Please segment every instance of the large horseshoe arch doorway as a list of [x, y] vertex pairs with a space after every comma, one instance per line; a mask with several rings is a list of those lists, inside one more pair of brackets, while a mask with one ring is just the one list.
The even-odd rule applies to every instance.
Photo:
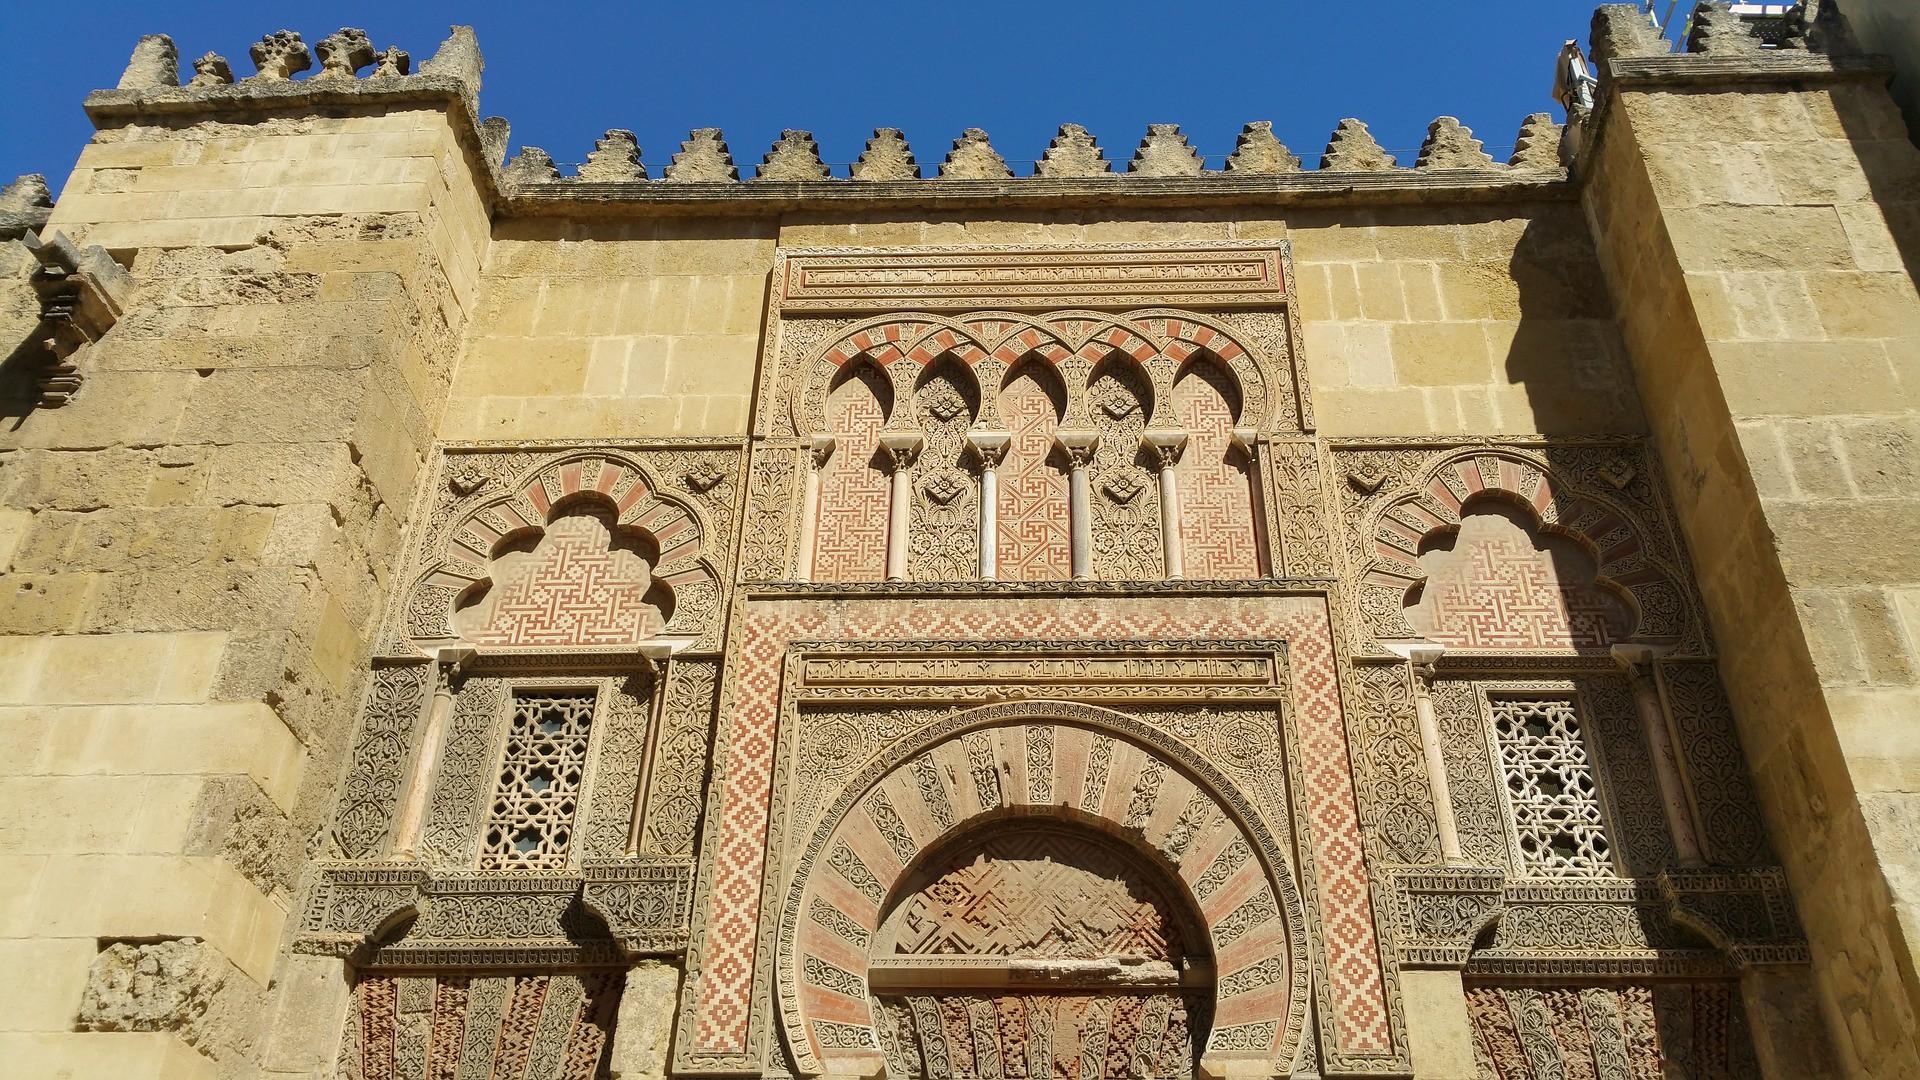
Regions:
[[859, 769], [810, 830], [788, 883], [780, 921], [777, 980], [788, 1050], [804, 1076], [886, 1075], [946, 1080], [1082, 1080], [1287, 1072], [1300, 1048], [1308, 1001], [1304, 913], [1283, 849], [1239, 791], [1207, 761], [1139, 720], [1105, 709], [1061, 702], [989, 706], [949, 716]]
[[1121, 842], [1060, 819], [1016, 818], [986, 823], [946, 844], [904, 882], [904, 890], [882, 921], [869, 965], [869, 985], [880, 1013], [874, 1018], [891, 1077], [1106, 1080], [1193, 1076], [1209, 1028], [1213, 985], [1212, 951], [1196, 914], [1163, 873]]

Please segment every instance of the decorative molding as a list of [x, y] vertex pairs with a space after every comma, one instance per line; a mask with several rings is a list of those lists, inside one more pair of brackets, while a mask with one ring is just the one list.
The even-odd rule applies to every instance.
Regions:
[[992, 309], [1029, 310], [1066, 308], [1115, 309], [1160, 305], [1214, 308], [1278, 306], [1289, 298], [1281, 264], [1281, 243], [1206, 243], [1150, 245], [1075, 246], [1069, 250], [1040, 247], [890, 250], [886, 249], [789, 249], [776, 287], [780, 306], [788, 313], [854, 313], [909, 308], [937, 311]]

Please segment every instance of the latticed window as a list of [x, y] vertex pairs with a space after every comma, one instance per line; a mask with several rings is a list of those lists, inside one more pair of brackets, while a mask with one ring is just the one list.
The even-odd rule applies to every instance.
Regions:
[[1490, 701], [1499, 759], [1510, 802], [1523, 875], [1559, 877], [1610, 876], [1613, 872], [1611, 851], [1590, 756], [1583, 739], [1578, 711], [1569, 697], [1500, 697]]
[[516, 693], [506, 748], [482, 839], [480, 862], [481, 869], [538, 869], [564, 866], [575, 822], [586, 764], [595, 697], [592, 692]]

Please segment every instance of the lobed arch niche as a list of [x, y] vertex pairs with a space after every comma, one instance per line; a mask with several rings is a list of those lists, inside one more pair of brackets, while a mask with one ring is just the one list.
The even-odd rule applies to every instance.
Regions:
[[660, 494], [634, 462], [612, 455], [585, 453], [546, 462], [510, 491], [466, 506], [444, 532], [428, 567], [416, 581], [407, 610], [407, 636], [428, 651], [451, 644], [471, 645], [490, 652], [628, 649], [650, 642], [688, 641], [709, 630], [719, 597], [718, 575], [705, 552], [701, 521], [677, 500]]
[[[1575, 487], [1538, 457], [1516, 451], [1475, 448], [1438, 458], [1410, 487], [1391, 496], [1364, 523], [1371, 556], [1361, 576], [1360, 610], [1378, 640], [1422, 639], [1435, 634], [1441, 644], [1473, 651], [1605, 653], [1611, 644], [1626, 642], [1669, 643], [1687, 632], [1687, 606], [1677, 582], [1681, 577], [1654, 553], [1660, 549], [1633, 513], [1596, 492]], [[1501, 610], [1437, 610], [1440, 606], [1469, 597]]]
[[[964, 1063], [1013, 1049], [1052, 1066], [1039, 1076], [1286, 1074], [1294, 1065], [1308, 1008], [1308, 963], [1301, 901], [1281, 848], [1229, 782], [1191, 752], [1118, 712], [1063, 703], [1021, 703], [959, 712], [874, 761], [848, 783], [798, 854], [782, 907], [776, 974], [784, 1031], [796, 1065], [805, 1074], [965, 1076]], [[1138, 1054], [1115, 1054], [1114, 1039], [1129, 1041]]]

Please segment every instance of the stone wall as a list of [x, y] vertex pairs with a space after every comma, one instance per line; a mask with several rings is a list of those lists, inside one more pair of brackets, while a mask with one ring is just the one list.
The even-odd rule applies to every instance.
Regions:
[[1785, 78], [1703, 86], [1686, 67], [1711, 56], [1634, 60], [1639, 81], [1609, 100], [1587, 163], [1586, 199], [1647, 408], [1719, 637], [1721, 664], [1772, 833], [1781, 848], [1814, 947], [1828, 1025], [1853, 1076], [1914, 1075], [1916, 905], [1914, 712], [1920, 702], [1920, 625], [1915, 616], [1920, 570], [1910, 538], [1920, 523], [1920, 478], [1915, 475], [1920, 304], [1913, 277], [1920, 246], [1920, 158], [1876, 76], [1837, 80], [1824, 58], [1808, 57], [1795, 74], [1821, 80], [1811, 87]]
[[0, 953], [9, 965], [0, 1049], [18, 1075], [203, 1076], [317, 1068], [315, 1060], [282, 1060], [264, 1043], [263, 1001], [306, 857], [323, 852], [345, 730], [362, 689], [364, 658], [423, 457], [439, 423], [456, 343], [473, 300], [486, 236], [486, 210], [471, 178], [475, 160], [448, 119], [458, 97], [332, 111], [234, 112], [218, 120], [96, 108], [100, 134], [83, 152], [46, 231], [107, 248], [131, 269], [136, 290], [115, 328], [86, 354], [81, 392], [58, 409], [16, 396], [0, 466], [7, 582], [0, 604], [0, 807], [7, 825], [0, 837]]

